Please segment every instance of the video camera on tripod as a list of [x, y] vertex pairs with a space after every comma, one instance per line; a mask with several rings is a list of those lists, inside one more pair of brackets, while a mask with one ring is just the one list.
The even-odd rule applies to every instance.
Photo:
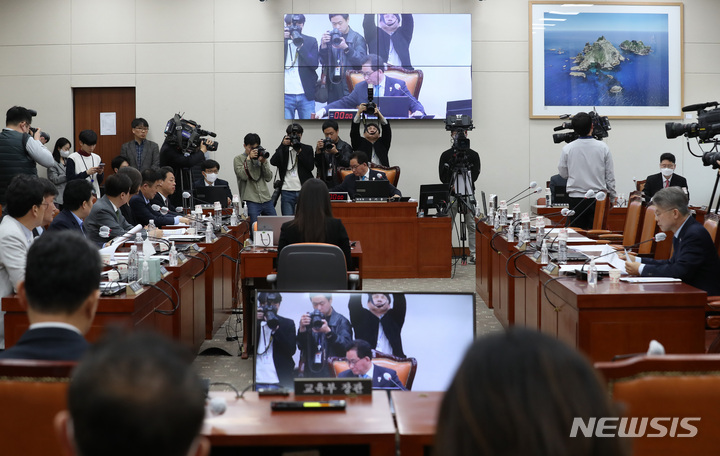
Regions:
[[[715, 101], [691, 105], [682, 108], [683, 112], [697, 111], [697, 123], [692, 123], [684, 124], [676, 122], [667, 122], [665, 125], [666, 135], [667, 139], [674, 139], [681, 135], [687, 138], [697, 137], [699, 143], [714, 143], [713, 149], [700, 155], [692, 154], [701, 158], [704, 166], [710, 166], [714, 169], [720, 168], [717, 162], [720, 160], [720, 152], [717, 150], [720, 140], [713, 138], [720, 133], [720, 108], [717, 107], [719, 103]], [[715, 109], [707, 110], [710, 107], [715, 107]]]
[[460, 152], [464, 152], [470, 149], [470, 141], [467, 137], [467, 131], [474, 129], [472, 119], [467, 115], [448, 115], [445, 120], [445, 131], [451, 131], [457, 134], [453, 134], [453, 150]]
[[173, 145], [181, 149], [187, 155], [200, 147], [201, 143], [205, 143], [208, 151], [217, 151], [219, 143], [215, 142], [208, 144], [205, 136], [216, 137], [216, 133], [201, 129], [202, 126], [191, 120], [183, 119], [181, 114], [177, 114], [167, 122], [164, 133], [168, 139], [169, 144]]
[[[592, 122], [592, 137], [598, 140], [601, 140], [609, 136], [609, 131], [611, 128], [609, 120], [607, 116], [599, 116], [595, 109], [592, 111], [588, 112]], [[553, 135], [553, 142], [556, 144], [563, 142], [569, 143], [579, 138], [579, 135], [573, 131], [574, 132], [557, 133]], [[553, 131], [559, 131], [567, 129], [573, 129], [572, 120], [572, 116], [566, 114], [559, 117], [562, 119], [571, 119], [571, 122], [563, 122], [560, 126], [555, 127]]]

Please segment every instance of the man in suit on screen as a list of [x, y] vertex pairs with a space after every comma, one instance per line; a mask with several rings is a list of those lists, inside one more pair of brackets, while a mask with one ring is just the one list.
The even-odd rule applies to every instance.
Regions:
[[344, 371], [338, 374], [338, 378], [347, 378], [351, 377], [358, 378], [370, 378], [372, 381], [373, 388], [394, 389], [404, 389], [397, 375], [396, 371], [372, 363], [372, 350], [369, 344], [363, 340], [355, 340], [347, 351], [346, 358], [350, 369]]

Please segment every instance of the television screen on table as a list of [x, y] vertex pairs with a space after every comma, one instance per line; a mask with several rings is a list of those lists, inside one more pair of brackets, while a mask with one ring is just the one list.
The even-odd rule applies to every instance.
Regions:
[[[454, 112], [458, 103], [465, 104], [464, 112], [471, 110], [472, 87], [471, 48], [471, 14], [285, 14], [283, 18], [284, 32], [284, 103], [286, 119], [326, 118], [331, 115], [338, 119], [351, 119], [359, 104], [368, 100], [368, 83], [378, 87], [373, 88], [375, 101], [384, 116], [383, 99], [391, 118], [419, 119], [432, 118], [445, 119], [449, 109]], [[372, 65], [362, 68], [369, 54], [379, 56], [380, 73]], [[386, 101], [386, 97], [405, 97], [407, 105]], [[404, 107], [401, 113], [397, 111], [397, 105]]]
[[[371, 349], [402, 359], [414, 358], [417, 365], [411, 387], [412, 391], [444, 391], [449, 385], [465, 351], [475, 338], [475, 301], [473, 293], [440, 293], [359, 291], [341, 291], [319, 293], [267, 290], [257, 292], [256, 308], [264, 312], [256, 315], [253, 336], [255, 355], [254, 379], [257, 387], [283, 387], [293, 389], [293, 378], [354, 377], [360, 375], [361, 361], [350, 367], [346, 361], [361, 359], [358, 348], [348, 356], [348, 347], [357, 339], [363, 339]], [[385, 381], [385, 370], [377, 368], [379, 358], [373, 358], [373, 386], [377, 389], [402, 389], [395, 384], [401, 375]], [[338, 376], [328, 362], [331, 357], [338, 357], [340, 371], [350, 371]], [[312, 329], [312, 313], [315, 307], [324, 314], [316, 316], [318, 330]], [[323, 319], [336, 333], [328, 337], [323, 334]], [[308, 314], [304, 331], [300, 331], [303, 316]], [[380, 333], [378, 323], [386, 319]], [[402, 387], [408, 386], [400, 379]]]

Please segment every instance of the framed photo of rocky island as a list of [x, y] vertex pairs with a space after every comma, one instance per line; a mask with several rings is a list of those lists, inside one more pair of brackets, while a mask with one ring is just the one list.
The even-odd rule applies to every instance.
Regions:
[[530, 118], [556, 117], [596, 108], [600, 115], [616, 118], [677, 118], [681, 117], [683, 72], [683, 3], [584, 3], [538, 2], [530, 1]]

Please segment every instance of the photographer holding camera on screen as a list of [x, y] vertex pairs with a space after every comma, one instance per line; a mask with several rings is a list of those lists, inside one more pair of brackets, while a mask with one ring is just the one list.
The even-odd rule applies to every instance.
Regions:
[[294, 215], [297, 200], [302, 184], [312, 177], [315, 164], [312, 146], [301, 143], [303, 128], [300, 124], [294, 123], [286, 127], [286, 134], [270, 160], [270, 163], [278, 168], [279, 180], [275, 182], [276, 193], [280, 189], [282, 198], [281, 209], [282, 215]]
[[349, 14], [329, 14], [332, 29], [324, 33], [321, 38], [319, 50], [320, 61], [327, 75], [327, 85], [328, 95], [327, 102], [335, 101], [350, 93], [346, 83], [345, 76], [347, 70], [358, 70], [366, 58], [366, 40], [360, 35], [349, 27]]
[[284, 18], [285, 25], [284, 30], [285, 78], [284, 102], [286, 119], [293, 119], [297, 111], [297, 118], [304, 119], [309, 119], [314, 111], [316, 84], [318, 77], [316, 71], [318, 64], [318, 48], [317, 39], [301, 33], [305, 23], [305, 16], [301, 14], [287, 14]]
[[296, 340], [295, 325], [293, 320], [278, 315], [279, 308], [282, 301], [281, 293], [274, 292], [259, 292], [258, 297], [257, 310], [256, 314], [257, 320], [256, 333], [257, 337], [256, 344], [256, 388], [267, 388], [274, 389], [280, 387], [289, 388], [293, 387], [294, 370], [295, 366], [293, 356], [296, 350]]
[[277, 215], [267, 184], [273, 177], [273, 172], [268, 161], [269, 153], [261, 145], [261, 138], [255, 133], [247, 133], [244, 139], [244, 152], [234, 158], [233, 165], [237, 179], [240, 197], [242, 201], [246, 202], [251, 226], [256, 222], [259, 215]]
[[313, 307], [313, 311], [302, 316], [300, 320], [297, 336], [297, 346], [301, 350], [300, 361], [302, 367], [301, 376], [306, 377], [330, 377], [326, 361], [330, 357], [344, 357], [352, 341], [352, 328], [348, 319], [335, 311], [332, 306], [332, 294], [310, 294], [310, 299]]

